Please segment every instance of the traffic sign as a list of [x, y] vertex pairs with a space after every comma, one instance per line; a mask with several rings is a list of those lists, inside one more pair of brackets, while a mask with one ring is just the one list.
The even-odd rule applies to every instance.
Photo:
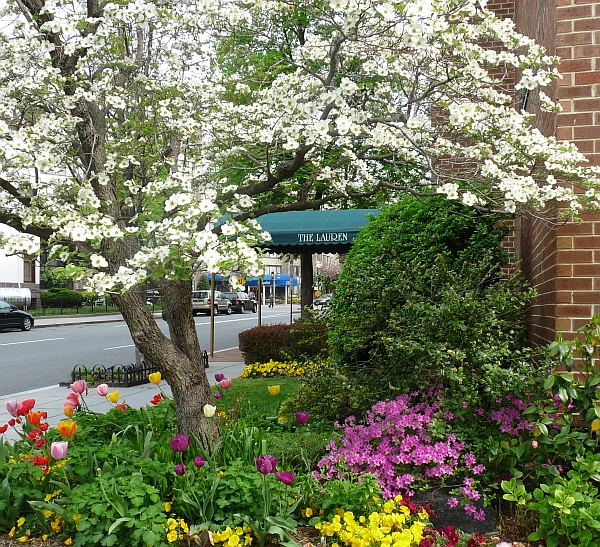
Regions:
[[319, 290], [316, 290], [314, 294], [315, 294], [316, 297], [320, 297], [322, 294], [323, 293]]

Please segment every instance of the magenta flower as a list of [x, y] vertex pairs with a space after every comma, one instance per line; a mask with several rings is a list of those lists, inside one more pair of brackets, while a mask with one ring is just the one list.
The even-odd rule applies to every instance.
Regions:
[[277, 480], [288, 486], [292, 484], [295, 480], [295, 476], [293, 472], [289, 471], [284, 471], [280, 472], [277, 472], [276, 475]]
[[59, 441], [51, 443], [50, 452], [52, 456], [55, 460], [59, 460], [65, 458], [67, 454], [68, 450], [68, 441]]
[[259, 455], [255, 461], [257, 469], [260, 473], [264, 475], [273, 473], [275, 470], [277, 462], [277, 457], [270, 455]]
[[215, 379], [218, 383], [219, 382], [225, 379], [225, 375], [220, 373], [216, 373], [218, 374], [215, 374]]
[[185, 471], [185, 468], [183, 464], [178, 464], [174, 466], [174, 472], [179, 476], [180, 476], [184, 475]]
[[300, 411], [301, 412], [297, 412], [295, 418], [298, 425], [305, 425], [308, 421], [310, 417], [310, 415], [308, 412]]
[[223, 378], [219, 383], [222, 389], [228, 389], [231, 387], [231, 383], [232, 383], [230, 378]]
[[200, 468], [204, 466], [206, 462], [206, 460], [205, 458], [201, 456], [197, 456], [193, 461], [195, 466], [198, 468]]
[[174, 439], [170, 439], [170, 446], [174, 452], [182, 452], [186, 450], [190, 442], [190, 437], [182, 434], [178, 434]]
[[220, 399], [222, 397], [222, 393], [220, 392], [216, 392], [214, 395], [214, 396], [216, 399]]
[[107, 384], [103, 383], [104, 384], [100, 384], [96, 387], [96, 391], [99, 396], [104, 397], [108, 394], [109, 388]]
[[70, 388], [73, 392], [78, 394], [82, 394], [85, 392], [87, 396], [87, 384], [86, 380], [77, 380], [77, 381], [71, 384], [70, 383]]

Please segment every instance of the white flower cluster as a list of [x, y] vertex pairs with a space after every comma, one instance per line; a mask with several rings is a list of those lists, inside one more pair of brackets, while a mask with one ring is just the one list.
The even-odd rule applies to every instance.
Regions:
[[[101, 291], [126, 290], [157, 272], [169, 278], [185, 276], [199, 268], [226, 273], [242, 267], [250, 274], [261, 271], [255, 243], [271, 238], [255, 221], [239, 221], [240, 215], [264, 205], [272, 192], [278, 203], [317, 200], [319, 196], [365, 191], [380, 184], [410, 185], [396, 175], [409, 169], [419, 183], [464, 204], [514, 212], [524, 207], [542, 207], [553, 199], [577, 213], [584, 204], [599, 207], [597, 170], [584, 167], [584, 157], [574, 146], [545, 137], [529, 126], [530, 116], [515, 112], [512, 91], [504, 88], [498, 76], [504, 68], [520, 69], [519, 89], [531, 90], [546, 111], [560, 109], [541, 89], [559, 77], [552, 57], [530, 39], [517, 33], [511, 21], [501, 20], [487, 10], [485, 0], [333, 0], [302, 3], [306, 20], [296, 42], [290, 41], [289, 18], [298, 4], [287, 0], [203, 1], [157, 5], [143, 0], [105, 4], [101, 18], [90, 18], [82, 5], [46, 0], [43, 10], [45, 22], [39, 28], [23, 19], [0, 35], [0, 169], [11, 190], [0, 190], [0, 212], [55, 231], [56, 253], [67, 253], [62, 241], [69, 240], [88, 255], [88, 266], [72, 273], [89, 279], [89, 286]], [[29, 253], [34, 241], [11, 239], [12, 251]], [[56, 48], [69, 67], [62, 72], [51, 61]], [[585, 192], [576, 192], [562, 182], [581, 184]], [[122, 253], [106, 253], [106, 247], [119, 247]], [[452, 165], [465, 166], [457, 177]]]

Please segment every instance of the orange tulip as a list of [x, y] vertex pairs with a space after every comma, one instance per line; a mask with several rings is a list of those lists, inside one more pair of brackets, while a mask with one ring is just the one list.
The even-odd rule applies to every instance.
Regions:
[[40, 424], [40, 421], [42, 417], [42, 412], [40, 411], [29, 411], [27, 415], [28, 420], [31, 425], [36, 426]]
[[68, 419], [70, 420], [65, 420], [58, 423], [56, 427], [59, 432], [65, 437], [69, 437], [74, 435], [77, 429], [77, 425], [75, 421]]
[[66, 406], [65, 408], [64, 406], [63, 412], [67, 417], [71, 417], [72, 416], [74, 412], [74, 408], [72, 407]]

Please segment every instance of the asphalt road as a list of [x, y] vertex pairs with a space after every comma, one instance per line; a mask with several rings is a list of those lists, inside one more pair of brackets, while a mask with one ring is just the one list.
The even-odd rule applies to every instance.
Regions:
[[[99, 365], [108, 366], [135, 362], [134, 345], [125, 323], [120, 321], [108, 323], [80, 323], [75, 325], [34, 328], [30, 332], [0, 330], [0, 396], [54, 385], [67, 380], [73, 367], [79, 364], [89, 366]], [[238, 332], [257, 326], [257, 314], [247, 313], [228, 316], [220, 315], [215, 318], [215, 351], [238, 347]], [[262, 324], [277, 323], [288, 323], [290, 318], [289, 308], [282, 307], [271, 310], [266, 307], [262, 308]], [[210, 316], [196, 316], [195, 321], [202, 350], [209, 350]], [[159, 318], [158, 323], [163, 332], [168, 335], [167, 324]]]

